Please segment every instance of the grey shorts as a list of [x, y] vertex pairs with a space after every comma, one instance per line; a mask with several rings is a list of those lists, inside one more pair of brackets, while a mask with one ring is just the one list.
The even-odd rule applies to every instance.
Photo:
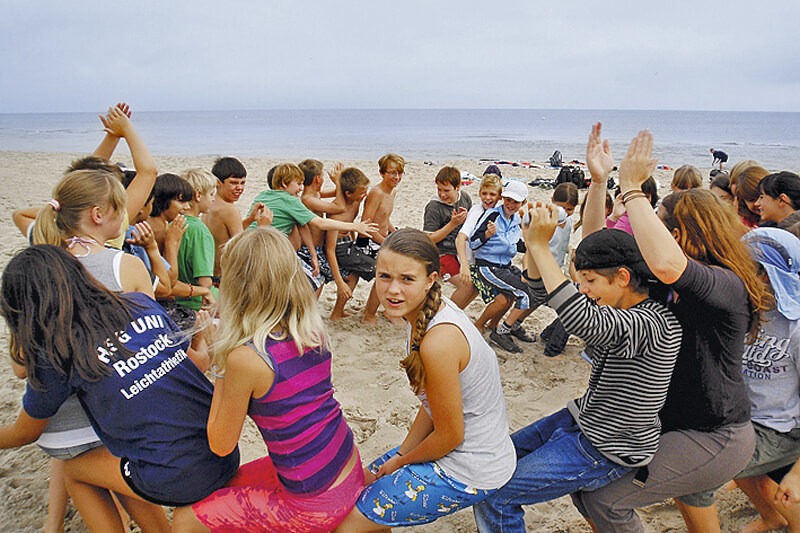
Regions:
[[47, 455], [55, 459], [66, 460], [72, 459], [92, 449], [102, 446], [104, 445], [100, 440], [93, 442], [76, 446], [61, 448], [49, 448], [41, 446], [40, 447]]
[[[735, 479], [764, 475], [783, 466], [793, 464], [800, 455], [800, 428], [795, 428], [785, 434], [753, 422], [756, 438], [756, 448], [748, 466], [737, 475]], [[678, 500], [687, 505], [695, 507], [708, 507], [715, 504], [714, 491], [707, 491], [678, 497]]]

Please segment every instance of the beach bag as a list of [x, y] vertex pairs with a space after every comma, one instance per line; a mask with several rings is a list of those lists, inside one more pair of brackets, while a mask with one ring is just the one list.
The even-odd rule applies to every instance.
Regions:
[[336, 244], [336, 258], [340, 269], [356, 275], [366, 281], [371, 281], [375, 276], [375, 266], [376, 260], [357, 245], [355, 241], [349, 240], [347, 241], [341, 241]]
[[559, 150], [555, 150], [551, 157], [549, 158], [549, 162], [551, 167], [562, 167], [563, 161], [562, 155]]

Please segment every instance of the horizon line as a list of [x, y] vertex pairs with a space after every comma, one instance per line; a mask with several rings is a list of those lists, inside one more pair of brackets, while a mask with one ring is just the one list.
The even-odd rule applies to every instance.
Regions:
[[[793, 114], [800, 113], [800, 111], [750, 110], [690, 109], [656, 109], [634, 108], [534, 108], [500, 107], [454, 107], [450, 108], [438, 107], [337, 107], [325, 108], [321, 107], [295, 108], [279, 107], [281, 108], [253, 108], [173, 109], [148, 109], [136, 110], [135, 113], [181, 113], [204, 112], [233, 112], [312, 111], [589, 111], [616, 112], [620, 111], [629, 112], [686, 112], [709, 113], [774, 113]], [[66, 114], [87, 113], [102, 113], [102, 110], [46, 111], [0, 111], [0, 115]]]

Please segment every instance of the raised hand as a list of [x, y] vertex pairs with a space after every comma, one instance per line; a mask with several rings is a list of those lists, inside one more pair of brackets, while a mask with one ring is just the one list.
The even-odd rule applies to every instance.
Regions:
[[529, 218], [529, 223], [523, 224], [522, 231], [524, 241], [529, 247], [540, 246], [549, 247], [549, 242], [553, 235], [558, 224], [558, 211], [557, 206], [549, 203], [536, 202], [535, 204], [531, 205], [528, 212]]
[[345, 167], [343, 163], [337, 161], [334, 165], [332, 170], [328, 173], [330, 178], [338, 187], [339, 181], [341, 174]]
[[608, 218], [613, 221], [616, 221], [626, 213], [626, 209], [622, 201], [622, 195], [620, 194], [614, 199], [612, 211]]
[[592, 130], [588, 140], [586, 158], [588, 168], [593, 181], [601, 182], [606, 181], [614, 165], [612, 154], [608, 140], [602, 140], [602, 123], [598, 122], [592, 126]]
[[453, 210], [451, 216], [451, 223], [455, 226], [460, 226], [465, 222], [468, 212], [465, 208], [461, 207]]
[[487, 227], [485, 233], [485, 237], [487, 240], [492, 237], [497, 233], [497, 228], [496, 224], [492, 221], [487, 222]]
[[178, 246], [187, 227], [185, 216], [180, 213], [168, 226], [165, 233], [165, 242], [169, 241], [175, 245]]
[[255, 212], [255, 219], [257, 226], [261, 227], [265, 227], [271, 225], [273, 220], [274, 214], [267, 206], [261, 203], [257, 203], [254, 208]]
[[123, 102], [119, 102], [116, 104], [116, 108], [117, 108], [129, 118], [131, 118], [131, 111], [130, 107], [127, 103]]
[[134, 230], [131, 238], [125, 241], [133, 245], [141, 246], [145, 248], [149, 248], [157, 246], [154, 233], [148, 222], [144, 221], [134, 224]]
[[653, 136], [648, 130], [641, 130], [632, 141], [624, 158], [620, 164], [619, 169], [619, 175], [620, 189], [623, 193], [632, 190], [640, 190], [643, 182], [647, 180], [656, 166], [657, 160], [652, 158]]
[[109, 108], [105, 116], [99, 114], [99, 117], [104, 127], [104, 131], [108, 134], [118, 137], [126, 137], [127, 134], [131, 126], [129, 115], [118, 106], [114, 106]]

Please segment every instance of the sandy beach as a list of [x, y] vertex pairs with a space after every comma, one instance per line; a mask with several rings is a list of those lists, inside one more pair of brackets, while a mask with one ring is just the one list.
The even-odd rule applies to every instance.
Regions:
[[[360, 282], [346, 308], [353, 316], [327, 326], [333, 346], [333, 377], [337, 398], [354, 433], [365, 463], [401, 441], [419, 405], [398, 362], [403, 356], [405, 331], [380, 318], [376, 326], [361, 325], [359, 316], [368, 296], [369, 284]], [[589, 365], [579, 356], [582, 344], [573, 337], [562, 360], [544, 358], [542, 342], [524, 345], [524, 354], [498, 354], [512, 432], [557, 409], [583, 392], [589, 375]], [[0, 268], [17, 252], [27, 244], [14, 226], [10, 216], [14, 208], [44, 203], [70, 161], [85, 154], [0, 152], [0, 228], [5, 238], [0, 245]], [[45, 454], [34, 444], [0, 453], [0, 532], [40, 531], [46, 511], [48, 464]], [[396, 227], [421, 227], [424, 206], [435, 192], [433, 177], [442, 165], [452, 164], [479, 177], [488, 162], [462, 160], [429, 162], [409, 161], [399, 190], [392, 220]], [[590, 530], [567, 497], [527, 508], [526, 521], [530, 532], [586, 532]], [[25, 384], [12, 375], [7, 354], [7, 334], [4, 323], [0, 332], [3, 354], [0, 370], [0, 424], [13, 422], [20, 408]], [[740, 490], [717, 492], [722, 531], [737, 531], [757, 515]], [[648, 532], [685, 531], [679, 512], [671, 501], [640, 511]], [[247, 188], [238, 206], [243, 213], [258, 192], [266, 188], [267, 169], [282, 160], [275, 158], [241, 158], [248, 170]], [[420, 532], [464, 532], [476, 530], [471, 511], [464, 511], [426, 526], [407, 529]], [[159, 172], [180, 172], [192, 166], [211, 167], [215, 156], [157, 157]], [[265, 455], [264, 443], [253, 425], [248, 422], [240, 443], [244, 462]], [[557, 169], [501, 166], [504, 177], [518, 178], [527, 182], [536, 178], [555, 178]], [[538, 333], [556, 316], [550, 308], [540, 308], [525, 323], [528, 330]], [[328, 317], [336, 297], [335, 284], [327, 285], [319, 301], [323, 317]], [[379, 177], [376, 161], [342, 161], [347, 166], [358, 166], [377, 184]], [[86, 531], [79, 516], [71, 507], [66, 524], [66, 531]], [[665, 196], [673, 172], [658, 170], [655, 175], [661, 186], [660, 195]], [[531, 199], [549, 199], [551, 191], [529, 187]], [[477, 299], [466, 310], [475, 319], [484, 305]], [[114, 160], [131, 163], [124, 146]], [[478, 181], [465, 189], [477, 201]], [[454, 288], [446, 283], [445, 294], [450, 294]], [[709, 168], [702, 168], [703, 175], [708, 175]]]

